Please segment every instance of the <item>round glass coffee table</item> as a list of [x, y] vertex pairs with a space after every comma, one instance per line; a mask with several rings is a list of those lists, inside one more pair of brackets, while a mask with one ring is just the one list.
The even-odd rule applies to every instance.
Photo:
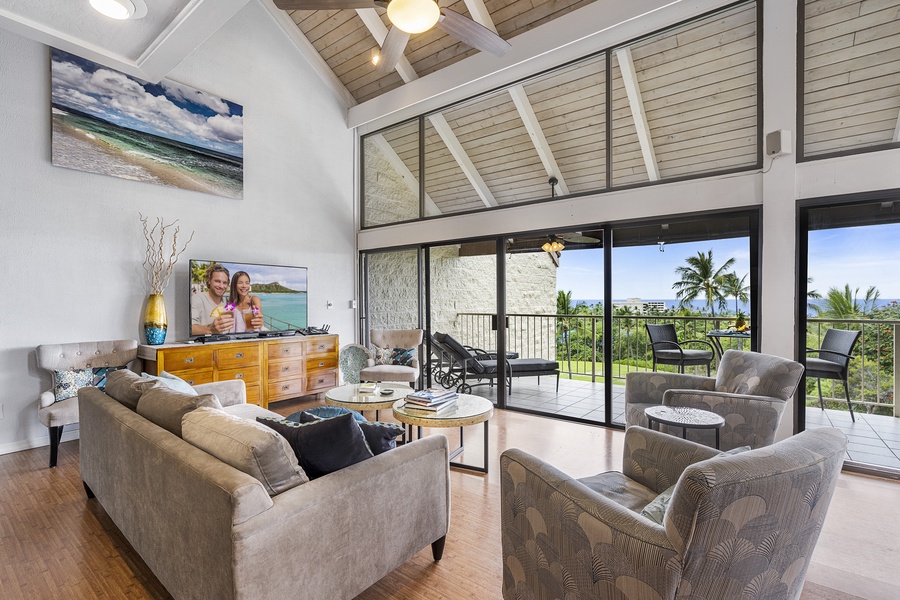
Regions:
[[[437, 411], [429, 411], [406, 405], [405, 400], [397, 400], [392, 407], [393, 414], [396, 419], [408, 427], [408, 439], [412, 440], [412, 428], [416, 425], [418, 432], [418, 438], [422, 437], [422, 427], [437, 428], [460, 427], [460, 446], [450, 454], [450, 466], [482, 473], [488, 473], [488, 462], [489, 432], [488, 421], [492, 417], [494, 406], [490, 401], [482, 397], [469, 394], [458, 394], [454, 406]], [[461, 463], [451, 461], [464, 450], [464, 427], [478, 424], [483, 422], [484, 434], [484, 456], [483, 467]]]
[[646, 408], [644, 412], [647, 417], [649, 429], [653, 429], [653, 423], [657, 423], [656, 431], [659, 431], [660, 425], [665, 425], [682, 428], [682, 437], [686, 439], [687, 429], [715, 429], [715, 448], [720, 449], [720, 430], [724, 425], [725, 421], [722, 416], [710, 411], [688, 407], [679, 407], [660, 405]]
[[[404, 383], [378, 383], [376, 392], [360, 392], [361, 384], [348, 384], [328, 390], [325, 394], [325, 404], [346, 408], [360, 412], [364, 410], [374, 410], [376, 420], [378, 420], [379, 410], [391, 408], [395, 402], [406, 397], [414, 389]], [[380, 390], [391, 390], [389, 395], [381, 394]]]

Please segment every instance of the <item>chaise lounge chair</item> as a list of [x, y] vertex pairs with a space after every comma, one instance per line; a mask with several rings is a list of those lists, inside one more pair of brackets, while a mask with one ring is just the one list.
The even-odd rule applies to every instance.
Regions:
[[[441, 355], [440, 375], [435, 378], [447, 389], [455, 385], [458, 393], [468, 393], [477, 385], [494, 385], [494, 381], [499, 377], [499, 365], [496, 353], [490, 353], [474, 348], [469, 349], [447, 334], [435, 332], [432, 338], [432, 344], [437, 346], [435, 353]], [[557, 392], [559, 384], [559, 362], [538, 358], [506, 358], [506, 383], [510, 394], [512, 390], [512, 378], [521, 377], [539, 377], [543, 375], [555, 375], [557, 379], [556, 386]], [[484, 383], [469, 384], [470, 379]]]

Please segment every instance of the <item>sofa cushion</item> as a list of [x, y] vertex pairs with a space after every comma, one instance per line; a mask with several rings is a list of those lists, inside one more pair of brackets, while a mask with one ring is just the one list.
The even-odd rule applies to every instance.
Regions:
[[175, 391], [163, 386], [156, 385], [144, 393], [140, 398], [137, 404], [137, 413], [157, 425], [180, 437], [182, 436], [182, 417], [195, 409], [205, 406], [220, 409], [223, 408], [214, 394], [190, 395]]
[[182, 422], [183, 439], [233, 467], [259, 480], [271, 497], [308, 481], [308, 477], [299, 465], [295, 454], [286, 439], [271, 428], [252, 420], [232, 415], [216, 408], [201, 407], [184, 415]]
[[105, 393], [130, 409], [135, 410], [138, 402], [142, 394], [148, 390], [160, 384], [154, 380], [143, 378], [137, 374], [127, 369], [120, 369], [107, 374], [107, 379]]
[[404, 434], [405, 430], [403, 426], [389, 422], [356, 422], [361, 430], [370, 449], [374, 455], [380, 454], [396, 447], [396, 438]]
[[257, 418], [258, 421], [272, 428], [287, 439], [295, 453], [301, 466], [311, 480], [372, 457], [373, 453], [367, 445], [361, 430], [350, 413], [332, 418], [303, 424], [290, 421], [267, 418]]
[[152, 375], [145, 373], [141, 373], [141, 377], [155, 380], [159, 382], [172, 390], [181, 392], [190, 395], [198, 395], [198, 392], [186, 381], [165, 371], [161, 371], [158, 376]]

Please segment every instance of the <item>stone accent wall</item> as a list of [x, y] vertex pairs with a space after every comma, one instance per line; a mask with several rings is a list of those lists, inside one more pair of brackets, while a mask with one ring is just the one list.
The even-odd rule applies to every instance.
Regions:
[[[492, 255], [460, 257], [456, 244], [431, 249], [431, 290], [432, 330], [450, 334], [464, 344], [488, 350], [496, 348], [495, 334], [491, 329], [490, 313], [496, 311], [496, 258]], [[416, 324], [417, 288], [416, 257], [414, 251], [369, 254], [369, 300], [370, 328], [412, 328]], [[507, 265], [507, 290], [508, 314], [554, 315], [556, 308], [556, 267], [545, 253], [509, 255]], [[518, 318], [512, 317], [507, 332], [507, 346], [524, 357], [554, 358], [555, 353], [555, 318]], [[460, 313], [489, 313], [475, 316]]]
[[364, 226], [380, 225], [415, 219], [419, 217], [419, 208], [418, 195], [411, 190], [370, 137], [365, 140], [364, 198]]

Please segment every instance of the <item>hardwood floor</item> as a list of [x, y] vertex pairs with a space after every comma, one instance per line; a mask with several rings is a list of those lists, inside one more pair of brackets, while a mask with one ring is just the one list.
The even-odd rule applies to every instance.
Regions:
[[[48, 447], [0, 456], [0, 598], [7, 600], [119, 598], [140, 599], [164, 599], [170, 597], [95, 501], [86, 500], [79, 476], [77, 440], [60, 445], [59, 468], [47, 469]], [[442, 561], [435, 563], [428, 547], [360, 595], [357, 600], [407, 599], [418, 600], [500, 599], [501, 580], [498, 456], [503, 449], [515, 446], [542, 457], [564, 471], [579, 477], [620, 467], [622, 432], [497, 410], [490, 424], [490, 473], [483, 476], [456, 470], [451, 471], [452, 499], [451, 527]], [[900, 483], [843, 473], [810, 568], [802, 600], [900, 599], [900, 576], [896, 573], [900, 519], [894, 512], [900, 507]], [[458, 458], [478, 463], [482, 456], [481, 425], [466, 430], [466, 452]], [[285, 416], [311, 403], [283, 402], [270, 407]], [[439, 430], [450, 437], [452, 445], [458, 443], [458, 430]]]

